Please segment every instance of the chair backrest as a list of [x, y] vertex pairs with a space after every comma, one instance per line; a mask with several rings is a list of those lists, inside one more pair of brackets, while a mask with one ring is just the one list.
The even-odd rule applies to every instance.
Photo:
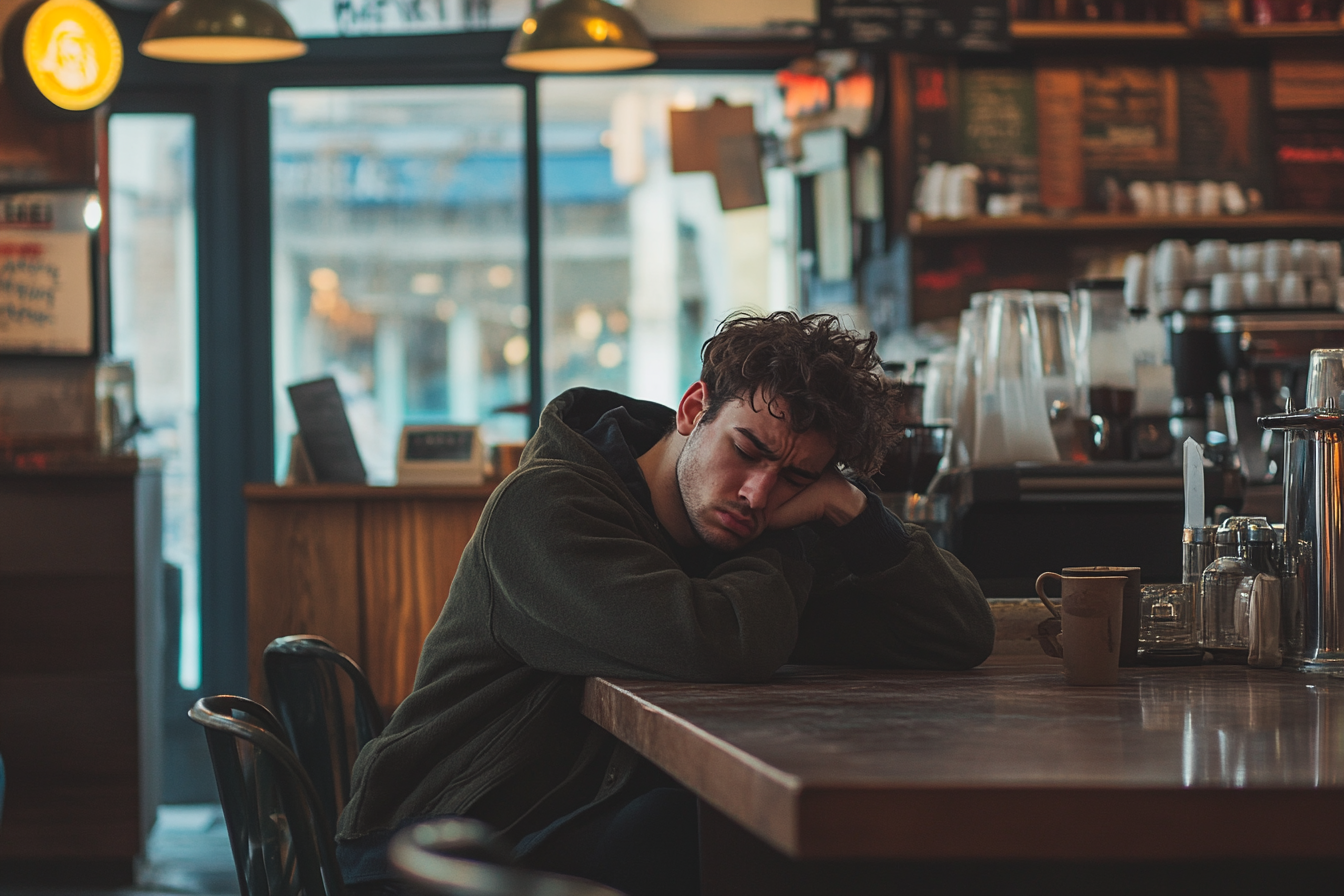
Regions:
[[394, 835], [389, 847], [389, 862], [392, 868], [417, 891], [434, 896], [623, 896], [619, 891], [591, 881], [569, 876], [506, 866], [507, 852], [500, 850], [494, 830], [482, 822], [465, 818], [453, 818], [418, 823]]
[[312, 784], [285, 740], [285, 730], [266, 708], [246, 698], [225, 695], [200, 698], [188, 713], [191, 719], [203, 725], [243, 896], [344, 896], [344, 887], [335, 856], [334, 833], [318, 801]]
[[[369, 683], [358, 665], [324, 638], [312, 635], [294, 635], [275, 639], [264, 651], [263, 664], [271, 701], [288, 734], [289, 741], [316, 789], [322, 806], [333, 826], [350, 796], [351, 769], [360, 749], [383, 730], [384, 720]], [[353, 746], [350, 739], [351, 720], [341, 688], [340, 673], [349, 680], [353, 697]]]

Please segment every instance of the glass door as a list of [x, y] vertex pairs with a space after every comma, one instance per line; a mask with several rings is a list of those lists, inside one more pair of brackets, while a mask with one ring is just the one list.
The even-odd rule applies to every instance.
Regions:
[[525, 91], [519, 85], [437, 85], [385, 87], [285, 88], [271, 91], [272, 241], [276, 475], [283, 479], [295, 424], [286, 386], [328, 375], [338, 383], [371, 484], [395, 481], [395, 450], [402, 425], [410, 423], [479, 423], [486, 443], [524, 440], [528, 426], [530, 317], [526, 286]]
[[198, 356], [197, 219], [195, 177], [195, 116], [184, 113], [114, 113], [108, 124], [111, 333], [113, 355], [134, 362], [138, 410], [148, 430], [136, 438], [138, 454], [161, 461], [164, 488], [163, 531], [164, 582], [167, 619], [164, 724], [164, 798], [167, 803], [215, 800], [199, 734], [184, 716], [202, 687], [200, 540], [198, 426]]

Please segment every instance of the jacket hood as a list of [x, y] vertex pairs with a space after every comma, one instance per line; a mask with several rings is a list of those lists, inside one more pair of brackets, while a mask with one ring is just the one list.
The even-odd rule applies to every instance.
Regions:
[[557, 459], [589, 465], [606, 465], [606, 461], [583, 435], [605, 414], [614, 408], [622, 407], [637, 421], [662, 430], [670, 429], [675, 420], [675, 411], [655, 402], [636, 399], [614, 392], [578, 386], [560, 394], [543, 409], [537, 431], [529, 440], [521, 458], [521, 465], [536, 459]]

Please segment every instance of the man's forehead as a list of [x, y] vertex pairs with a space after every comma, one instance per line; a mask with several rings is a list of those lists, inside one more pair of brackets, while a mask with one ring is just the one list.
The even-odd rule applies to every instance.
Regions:
[[729, 422], [731, 428], [755, 444], [758, 449], [777, 457], [785, 453], [798, 457], [796, 449], [800, 449], [813, 460], [807, 467], [816, 466], [819, 458], [821, 469], [828, 465], [834, 453], [834, 440], [827, 434], [815, 429], [794, 431], [786, 402], [778, 401], [771, 406], [758, 390], [753, 407], [751, 399], [739, 399], [726, 403], [732, 411]]

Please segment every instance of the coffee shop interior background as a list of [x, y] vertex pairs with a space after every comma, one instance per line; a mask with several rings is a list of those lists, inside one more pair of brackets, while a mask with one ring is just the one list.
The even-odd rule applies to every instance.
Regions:
[[[1276, 240], [1337, 240], [1344, 231], [1344, 32], [1337, 3], [1314, 2], [1303, 21], [1276, 18], [1290, 3], [1004, 3], [1002, 33], [985, 42], [857, 43], [822, 27], [810, 0], [626, 2], [652, 33], [659, 61], [647, 71], [535, 76], [502, 65], [510, 35], [531, 9], [525, 0], [417, 5], [283, 0], [277, 5], [308, 44], [307, 56], [275, 64], [211, 66], [154, 61], [135, 51], [157, 0], [107, 0], [125, 51], [121, 83], [106, 103], [81, 115], [51, 115], [0, 81], [0, 195], [9, 231], [26, 196], [78, 192], [94, 247], [89, 277], [91, 344], [76, 352], [0, 350], [0, 752], [7, 772], [0, 873], [128, 881], [158, 805], [212, 803], [215, 792], [201, 737], [184, 712], [202, 694], [247, 693], [258, 657], [250, 655], [246, 485], [284, 480], [295, 423], [285, 388], [304, 379], [335, 377], [371, 485], [395, 482], [397, 436], [406, 424], [477, 424], [487, 444], [524, 441], [546, 402], [568, 387], [591, 384], [672, 405], [698, 372], [698, 346], [732, 310], [830, 311], [880, 335], [883, 358], [908, 373], [939, 354], [955, 356], [961, 317], [975, 294], [1004, 290], [1065, 293], [1076, 278], [1126, 277], [1140, 255], [1152, 327], [1159, 311], [1211, 312], [1194, 257], [1177, 285], [1170, 240], [1238, 246]], [[124, 439], [100, 440], [98, 403], [117, 382], [129, 361], [135, 388]], [[1167, 401], [1193, 376], [1192, 401], [1220, 391], [1213, 350], [1167, 384]], [[1299, 288], [1304, 308], [1331, 264], [1324, 249]], [[1020, 575], [1004, 572], [996, 596], [1026, 596]], [[1333, 275], [1324, 315], [1340, 300], [1337, 243]], [[0, 22], [19, 5], [0, 0]]]

